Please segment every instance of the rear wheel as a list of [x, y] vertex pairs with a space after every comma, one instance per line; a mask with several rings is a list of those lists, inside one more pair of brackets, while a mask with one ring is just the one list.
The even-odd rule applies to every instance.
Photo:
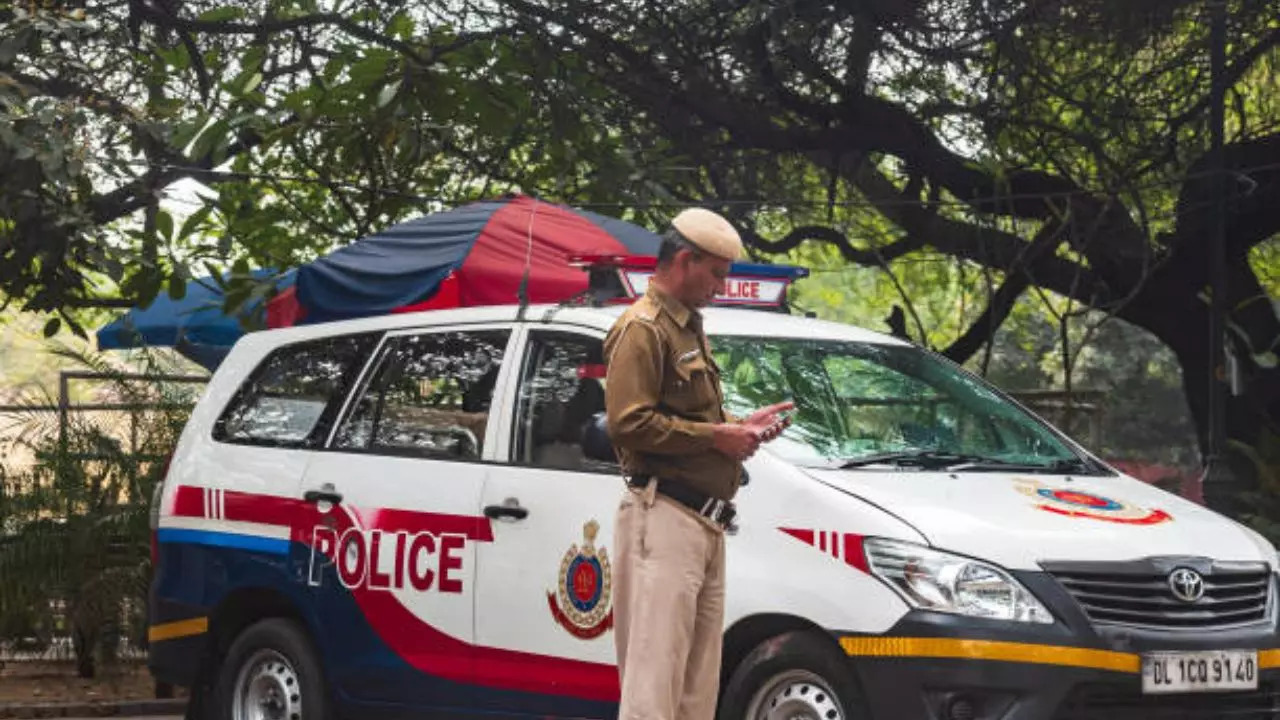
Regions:
[[327, 720], [331, 717], [330, 704], [319, 660], [312, 644], [298, 623], [284, 618], [272, 618], [252, 624], [238, 636], [227, 653], [221, 669], [217, 689], [217, 720]]
[[734, 672], [724, 692], [718, 720], [865, 720], [862, 698], [845, 657], [838, 652], [827, 639], [811, 632], [791, 632], [769, 639], [752, 651]]

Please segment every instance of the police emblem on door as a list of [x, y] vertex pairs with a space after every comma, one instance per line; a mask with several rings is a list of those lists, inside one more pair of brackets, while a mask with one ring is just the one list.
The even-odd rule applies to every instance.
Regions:
[[583, 547], [574, 545], [564, 554], [561, 564], [556, 590], [547, 594], [550, 611], [557, 623], [574, 636], [583, 639], [591, 639], [606, 633], [613, 625], [613, 614], [611, 604], [611, 569], [606, 549], [594, 547], [599, 525], [593, 519], [583, 526]]

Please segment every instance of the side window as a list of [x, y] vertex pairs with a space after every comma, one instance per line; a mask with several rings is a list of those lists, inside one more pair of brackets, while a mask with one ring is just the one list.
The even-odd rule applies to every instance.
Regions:
[[268, 355], [237, 393], [214, 426], [213, 435], [217, 441], [283, 447], [319, 447], [327, 435], [341, 401], [345, 397], [378, 336], [366, 334], [336, 337], [298, 343], [277, 349]]
[[516, 421], [514, 427], [513, 460], [518, 463], [537, 467], [600, 472], [610, 472], [616, 468], [613, 464], [587, 459], [581, 447], [582, 431], [595, 413], [604, 411], [604, 373], [602, 341], [581, 335], [535, 331], [531, 336], [517, 394]]
[[389, 339], [370, 380], [335, 438], [334, 448], [476, 461], [480, 457], [494, 390], [509, 335], [509, 330], [435, 332]]

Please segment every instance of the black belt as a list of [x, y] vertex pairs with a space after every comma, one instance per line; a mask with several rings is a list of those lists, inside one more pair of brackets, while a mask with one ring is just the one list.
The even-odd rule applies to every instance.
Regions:
[[[687, 507], [695, 513], [726, 529], [732, 528], [736, 510], [733, 503], [700, 492], [679, 481], [657, 478], [657, 492]], [[652, 476], [646, 475], [634, 475], [626, 477], [629, 486], [639, 488], [647, 486]]]

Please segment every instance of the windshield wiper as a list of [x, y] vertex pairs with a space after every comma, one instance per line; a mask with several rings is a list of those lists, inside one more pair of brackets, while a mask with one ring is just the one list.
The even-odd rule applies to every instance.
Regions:
[[1055, 473], [1080, 472], [1088, 471], [1090, 466], [1080, 459], [1060, 459], [1047, 464], [1023, 463], [979, 455], [928, 450], [915, 450], [881, 453], [848, 459], [841, 462], [840, 469], [849, 469], [878, 464], [889, 464], [903, 467], [916, 466], [927, 469], [978, 471], [1045, 472]]
[[889, 464], [901, 466], [915, 466], [944, 469], [953, 465], [969, 462], [986, 462], [992, 459], [974, 455], [927, 450], [902, 451], [879, 453], [843, 460], [840, 464], [841, 470], [877, 464]]
[[1055, 474], [1065, 474], [1073, 472], [1082, 473], [1091, 472], [1092, 468], [1089, 464], [1080, 459], [1061, 459], [1052, 461], [1048, 463], [1034, 463], [1009, 461], [991, 458], [985, 458], [962, 466], [955, 466], [949, 469], [968, 471], [997, 471], [1020, 472], [1037, 472]]

